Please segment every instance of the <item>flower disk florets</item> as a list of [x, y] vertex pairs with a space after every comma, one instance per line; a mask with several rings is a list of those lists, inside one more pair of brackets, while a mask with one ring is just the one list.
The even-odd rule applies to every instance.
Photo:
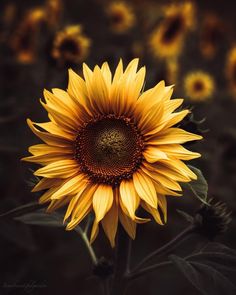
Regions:
[[138, 169], [142, 161], [142, 152], [144, 148], [144, 141], [142, 136], [138, 131], [137, 126], [133, 123], [131, 119], [121, 116], [115, 116], [111, 114], [110, 115], [102, 116], [96, 118], [85, 124], [83, 128], [79, 131], [75, 144], [75, 158], [79, 163], [81, 171], [87, 174], [92, 181], [96, 183], [101, 183], [110, 184], [114, 186], [118, 185], [122, 180], [132, 178], [133, 173]]

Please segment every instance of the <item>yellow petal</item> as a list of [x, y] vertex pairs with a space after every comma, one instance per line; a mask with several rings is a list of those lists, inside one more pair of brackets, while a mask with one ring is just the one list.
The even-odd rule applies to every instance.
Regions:
[[162, 117], [163, 113], [163, 105], [158, 103], [152, 107], [152, 108], [142, 115], [138, 123], [138, 125], [140, 129], [144, 134], [154, 129], [158, 126], [158, 124]]
[[118, 224], [118, 203], [116, 189], [114, 192], [114, 198], [113, 203], [111, 208], [104, 217], [101, 222], [105, 233], [108, 238], [110, 242], [112, 247], [116, 246], [115, 245], [115, 240]]
[[162, 184], [162, 186], [163, 186], [171, 190], [180, 191], [182, 191], [182, 189], [180, 185], [176, 181], [172, 179], [167, 177], [167, 176], [162, 174], [157, 171], [159, 170], [153, 171], [149, 171], [149, 170], [142, 167], [143, 172], [147, 174], [150, 177], [156, 181]]
[[83, 209], [78, 206], [79, 200], [81, 196], [84, 192], [90, 188], [90, 186], [87, 182], [83, 182], [80, 187], [80, 189], [78, 193], [74, 196], [72, 198], [68, 206], [66, 213], [64, 217], [64, 222], [68, 219], [71, 214], [72, 214], [73, 218], [72, 219], [74, 218], [79, 211], [81, 211], [81, 209]]
[[94, 194], [93, 199], [93, 208], [95, 213], [95, 217], [98, 223], [99, 222], [100, 222], [104, 216], [109, 210], [111, 207], [113, 200], [113, 191], [111, 186], [110, 185], [106, 185], [100, 184]]
[[197, 178], [197, 175], [188, 168], [187, 165], [180, 160], [176, 159], [172, 159], [171, 161], [160, 160], [160, 163], [162, 163], [168, 167], [175, 170], [181, 171], [181, 173], [190, 178], [194, 180], [198, 179]]
[[179, 128], [170, 128], [161, 132], [157, 135], [152, 137], [148, 142], [150, 144], [162, 145], [163, 144], [181, 144], [190, 141], [194, 140], [198, 140], [202, 139], [202, 136], [191, 133], [186, 131]]
[[181, 160], [189, 160], [197, 158], [201, 156], [202, 155], [196, 152], [193, 152], [186, 149], [181, 145], [175, 144], [171, 144], [173, 145], [163, 145], [160, 147], [162, 151], [166, 153], [168, 155]]
[[153, 163], [161, 159], [168, 159], [167, 155], [166, 154], [166, 153], [159, 149], [151, 146], [147, 147], [143, 153], [143, 154], [145, 158], [149, 163]]
[[101, 71], [103, 76], [106, 83], [107, 89], [109, 90], [111, 86], [112, 76], [109, 66], [107, 62], [104, 62], [101, 68]]
[[121, 223], [125, 230], [132, 239], [134, 240], [136, 235], [136, 223], [132, 220], [124, 213], [123, 213], [122, 209], [119, 209], [119, 219]]
[[104, 78], [100, 69], [97, 65], [94, 70], [94, 74], [93, 75], [91, 84], [88, 84], [87, 88], [88, 90], [90, 100], [91, 104], [94, 108], [95, 109], [100, 110], [101, 113], [107, 113], [109, 109], [110, 105], [108, 88], [105, 82]]
[[184, 100], [185, 99], [172, 99], [170, 100], [165, 102], [164, 106], [164, 110], [165, 114], [166, 115], [171, 113], [179, 107], [181, 106]]
[[115, 71], [115, 73], [113, 79], [113, 83], [112, 83], [113, 85], [112, 86], [117, 83], [122, 76], [123, 74], [123, 63], [121, 58]]
[[120, 197], [121, 199], [123, 204], [127, 210], [129, 215], [132, 219], [135, 219], [135, 212], [138, 206], [140, 201], [139, 197], [136, 192], [134, 187], [133, 180], [123, 180], [120, 185]]
[[53, 122], [47, 122], [43, 123], [34, 123], [34, 125], [41, 128], [50, 133], [53, 134], [64, 137], [65, 138], [69, 140], [74, 140], [75, 138], [75, 132], [73, 132], [67, 128], [67, 130], [60, 126], [60, 127]]
[[30, 153], [36, 156], [38, 156], [46, 154], [59, 154], [57, 155], [66, 154], [73, 154], [73, 150], [72, 147], [65, 148], [56, 146], [52, 146], [45, 144], [37, 144], [32, 146], [28, 149]]
[[144, 92], [143, 93], [139, 98], [137, 102], [137, 110], [140, 114], [141, 113], [144, 111], [146, 111], [151, 108], [158, 103], [160, 103], [162, 98], [164, 94], [165, 85], [164, 81], [160, 81], [155, 87], [148, 90]]
[[62, 196], [67, 195], [72, 195], [77, 194], [80, 190], [81, 186], [82, 188], [85, 181], [85, 176], [81, 174], [78, 175], [68, 180], [53, 194], [51, 198], [54, 199], [60, 199]]
[[84, 108], [83, 114], [89, 116], [93, 116], [93, 110], [90, 104], [90, 102], [88, 96], [86, 85], [84, 80], [71, 69], [69, 69], [69, 77], [68, 92], [70, 96], [73, 100], [79, 107], [82, 111]]
[[51, 188], [44, 193], [40, 198], [39, 201], [40, 204], [42, 204], [51, 200], [51, 195], [59, 188], [55, 187], [53, 187]]
[[62, 113], [42, 101], [40, 101], [40, 102], [45, 109], [51, 116], [58, 126], [62, 127], [63, 129], [69, 133], [71, 132], [75, 132], [81, 125], [81, 122], [73, 120], [72, 118], [66, 115], [64, 114], [66, 113]]
[[70, 159], [74, 158], [72, 157], [74, 156], [67, 154], [60, 154], [62, 155], [54, 154], [48, 154], [50, 155], [44, 154], [46, 155], [33, 156], [25, 157], [21, 159], [21, 160], [29, 162], [36, 163], [43, 165], [46, 165], [56, 161]]
[[150, 213], [158, 224], [163, 225], [163, 223], [161, 219], [160, 214], [158, 210], [159, 209], [156, 209], [147, 204], [147, 203], [143, 201], [142, 200], [141, 205], [146, 211]]
[[176, 168], [177, 169], [173, 169], [173, 166], [170, 165], [168, 166], [163, 163], [159, 162], [157, 163], [150, 164], [146, 163], [143, 163], [143, 165], [149, 172], [150, 173], [156, 172], [176, 181], [184, 182], [188, 182], [191, 180], [185, 173], [181, 173], [181, 171]]
[[135, 189], [140, 198], [145, 201], [150, 205], [155, 208], [157, 208], [157, 202], [156, 191], [153, 183], [150, 177], [146, 175], [142, 171], [138, 171], [133, 174], [133, 180]]
[[78, 172], [78, 163], [74, 160], [61, 160], [56, 162], [55, 162], [48, 165], [37, 170], [34, 174], [34, 175], [38, 176], [42, 176], [48, 178], [67, 178], [72, 176], [76, 173]]
[[39, 192], [37, 191], [43, 190], [56, 186], [60, 186], [62, 182], [62, 180], [60, 179], [54, 179], [56, 178], [52, 179], [42, 178], [34, 187], [31, 191], [32, 192]]
[[103, 219], [105, 215], [110, 209], [112, 205], [113, 201], [113, 191], [111, 186], [107, 185], [99, 185], [93, 196], [93, 207], [95, 214], [95, 218], [92, 229], [91, 233], [90, 242], [92, 243], [95, 239], [98, 233], [98, 228], [99, 222]]
[[49, 145], [63, 147], [70, 147], [72, 143], [71, 142], [71, 141], [63, 137], [58, 135], [52, 134], [45, 132], [43, 132], [35, 128], [37, 127], [34, 126], [35, 122], [34, 124], [30, 119], [27, 119], [27, 123], [30, 128], [34, 134], [40, 138], [46, 143]]
[[92, 197], [96, 188], [97, 187], [93, 185], [89, 185], [83, 192], [79, 199], [77, 203], [74, 204], [74, 209], [72, 208], [73, 209], [71, 221], [67, 224], [66, 230], [71, 230], [75, 228], [87, 215], [92, 209], [92, 203], [93, 199]]
[[166, 224], [167, 220], [167, 204], [166, 197], [163, 195], [158, 195], [158, 197], [159, 205], [163, 213], [164, 217], [164, 221]]
[[71, 197], [65, 196], [66, 197], [59, 199], [61, 200], [52, 200], [46, 211], [49, 213], [50, 213], [64, 206], [69, 202]]
[[164, 126], [165, 130], [166, 129], [175, 125], [184, 119], [184, 117], [187, 117], [185, 116], [191, 112], [188, 110], [183, 110], [183, 111], [171, 114], [168, 119], [167, 123]]

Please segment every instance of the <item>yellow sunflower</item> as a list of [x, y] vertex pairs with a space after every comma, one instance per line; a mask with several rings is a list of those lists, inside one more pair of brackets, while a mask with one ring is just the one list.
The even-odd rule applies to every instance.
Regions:
[[46, 20], [45, 16], [45, 12], [43, 8], [39, 7], [28, 11], [23, 19], [20, 23], [16, 31], [12, 37], [11, 46], [14, 51], [15, 51], [16, 55], [18, 61], [22, 63], [30, 63], [34, 61], [36, 56], [37, 50], [37, 38], [40, 31], [42, 25]]
[[109, 18], [110, 22], [111, 28], [115, 33], [122, 33], [126, 32], [133, 27], [133, 26], [135, 22], [135, 15], [132, 8], [127, 3], [123, 2], [113, 2], [108, 6], [107, 10], [107, 14]]
[[203, 71], [196, 71], [188, 74], [186, 76], [184, 80], [184, 84], [186, 96], [188, 96], [191, 101], [202, 102], [200, 101], [205, 101], [211, 97], [214, 91], [215, 85], [215, 83], [213, 77], [209, 74]]
[[173, 4], [168, 5], [164, 9], [164, 18], [160, 24], [154, 29], [151, 35], [149, 40], [150, 48], [154, 56], [161, 58], [176, 56], [180, 54], [182, 50], [184, 38], [187, 31], [193, 29], [195, 22], [194, 18], [195, 12], [195, 7], [192, 2], [183, 2], [185, 3]]
[[200, 49], [204, 57], [209, 58], [213, 58], [219, 48], [219, 45], [223, 43], [223, 38], [225, 31], [225, 26], [223, 22], [220, 18], [213, 14], [207, 14], [204, 19], [202, 28], [201, 30], [200, 41], [199, 46], [200, 44]]
[[198, 140], [203, 137], [185, 131], [174, 126], [178, 123], [188, 114], [189, 110], [174, 112], [182, 103], [184, 99], [170, 99], [173, 91], [171, 86], [165, 87], [164, 80], [147, 91], [142, 92], [145, 76], [145, 66], [137, 72], [138, 60], [134, 58], [124, 71], [122, 61], [119, 62], [113, 78], [107, 62], [100, 67], [96, 65], [93, 71], [84, 63], [83, 68], [84, 79], [69, 69], [69, 82], [67, 91], [55, 88], [51, 92], [44, 90], [45, 102], [41, 101], [43, 106], [49, 114], [50, 121], [45, 123], [35, 123], [28, 119], [28, 124], [31, 129], [44, 143], [31, 146], [28, 151], [33, 155], [22, 160], [38, 163], [42, 165], [34, 174], [42, 178], [32, 191], [46, 190], [39, 200], [40, 203], [50, 202], [48, 209], [49, 212], [66, 205], [65, 221], [67, 221], [67, 230], [71, 230], [79, 224], [90, 212], [94, 212], [94, 221], [91, 233], [91, 243], [97, 237], [100, 222], [113, 247], [119, 220], [131, 238], [135, 239], [136, 224], [146, 222], [150, 220], [137, 216], [137, 210], [140, 206], [150, 213], [159, 224], [163, 224], [160, 214], [161, 209], [165, 222], [167, 217], [166, 195], [175, 196], [181, 195], [181, 187], [178, 182], [188, 182], [192, 179], [196, 179], [196, 175], [186, 166], [182, 160], [189, 160], [199, 157], [199, 153], [192, 152], [184, 148], [181, 144], [193, 140]]
[[64, 29], [56, 34], [55, 39], [53, 44], [52, 55], [60, 64], [73, 64], [79, 63], [85, 60], [88, 56], [91, 44], [91, 40], [83, 34], [81, 25], [71, 25], [73, 26], [68, 26]]
[[45, 5], [45, 9], [47, 16], [47, 22], [50, 26], [55, 27], [58, 25], [62, 15], [63, 9], [63, 5], [62, 0], [47, 0]]
[[229, 85], [231, 91], [234, 96], [236, 95], [236, 45], [234, 45], [229, 52], [227, 56], [226, 63], [226, 77], [228, 81]]

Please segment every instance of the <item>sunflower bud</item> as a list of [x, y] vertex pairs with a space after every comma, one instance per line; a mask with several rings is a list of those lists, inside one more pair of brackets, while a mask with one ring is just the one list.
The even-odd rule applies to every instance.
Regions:
[[113, 266], [112, 262], [108, 260], [104, 257], [101, 257], [98, 262], [97, 265], [94, 266], [93, 271], [94, 275], [95, 275], [103, 279], [107, 278], [108, 277], [113, 274]]
[[225, 203], [219, 202], [213, 203], [211, 198], [211, 200], [209, 200], [209, 205], [202, 204], [200, 208], [196, 213], [193, 220], [193, 223], [195, 227], [195, 232], [196, 232], [206, 237], [210, 240], [213, 240], [216, 236], [221, 234], [225, 232], [227, 230], [228, 226], [228, 225], [231, 221], [231, 212], [228, 211]]

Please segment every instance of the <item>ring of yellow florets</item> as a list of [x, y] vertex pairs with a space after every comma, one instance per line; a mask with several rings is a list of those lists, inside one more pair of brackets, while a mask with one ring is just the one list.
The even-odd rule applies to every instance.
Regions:
[[118, 185], [123, 179], [130, 179], [135, 171], [139, 168], [143, 160], [144, 141], [142, 136], [134, 122], [129, 118], [121, 116], [111, 115], [99, 116], [88, 121], [79, 131], [75, 143], [74, 156], [79, 164], [81, 171], [88, 175], [91, 181], [95, 183], [105, 183], [114, 186]]

